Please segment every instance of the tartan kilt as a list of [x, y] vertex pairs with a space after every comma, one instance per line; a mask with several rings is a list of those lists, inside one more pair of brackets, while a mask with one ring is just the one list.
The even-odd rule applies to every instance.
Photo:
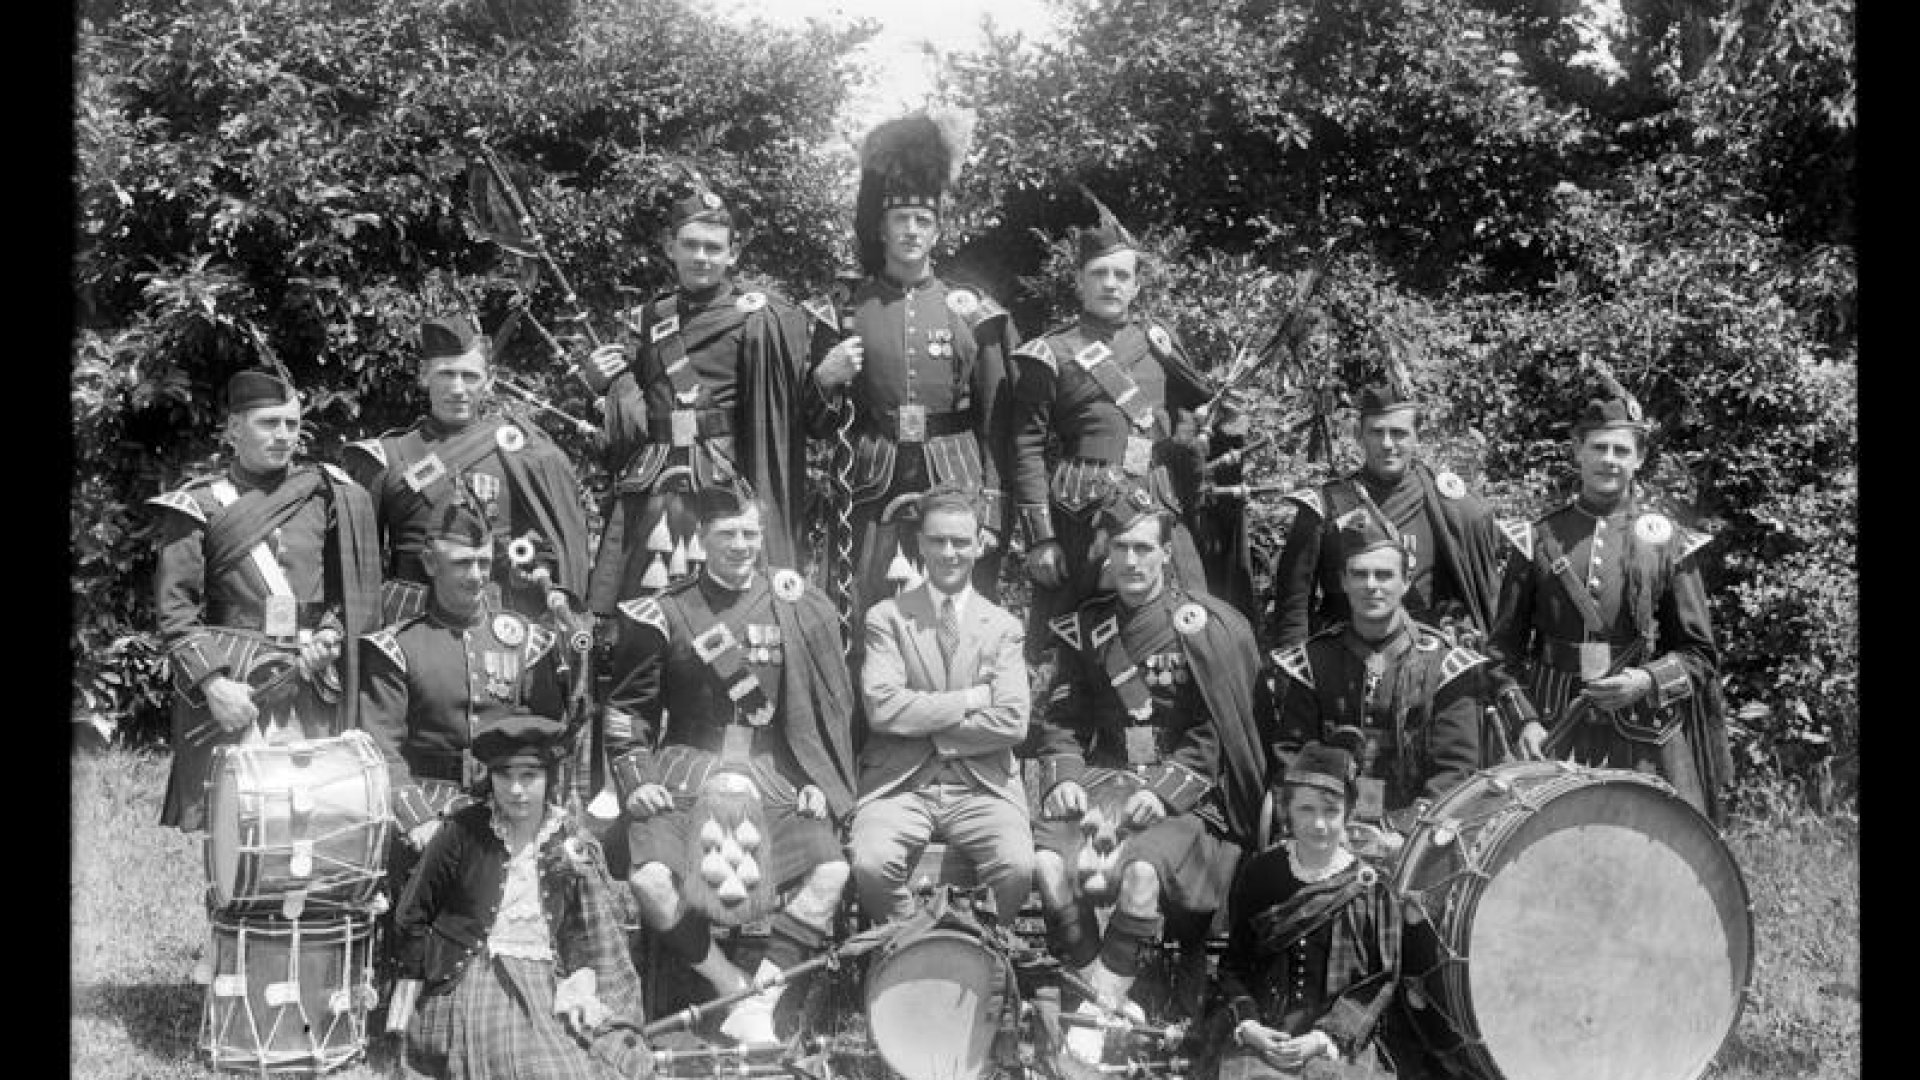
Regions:
[[[772, 835], [766, 849], [772, 859], [768, 871], [775, 889], [787, 889], [822, 863], [845, 861], [846, 856], [831, 820], [799, 817], [790, 802], [784, 805], [770, 800], [762, 803]], [[656, 860], [683, 877], [696, 869], [686, 865], [692, 826], [690, 809], [674, 808], [628, 824], [629, 866], [633, 871]]]
[[[1145, 862], [1154, 869], [1160, 882], [1163, 907], [1198, 914], [1215, 912], [1224, 905], [1243, 850], [1194, 813], [1174, 814], [1125, 839], [1124, 863]], [[1035, 848], [1056, 852], [1068, 866], [1070, 879], [1082, 839], [1079, 821], [1071, 819], [1035, 821], [1034, 829]]]
[[[537, 1077], [547, 1080], [620, 1080], [641, 1074], [618, 1028], [595, 1039], [591, 1050], [570, 1033], [552, 1010], [556, 979], [552, 962], [504, 956], [470, 964], [447, 992], [421, 996], [406, 1036], [401, 1076], [455, 1080], [508, 1080]], [[626, 1050], [627, 1068], [621, 1069], [622, 1050]]]

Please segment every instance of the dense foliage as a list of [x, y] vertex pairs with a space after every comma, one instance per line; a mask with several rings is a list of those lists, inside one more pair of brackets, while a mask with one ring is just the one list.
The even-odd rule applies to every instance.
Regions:
[[[859, 32], [742, 30], [700, 14], [682, 0], [399, 0], [186, 0], [83, 8], [76, 67], [77, 241], [72, 405], [77, 454], [72, 512], [76, 715], [132, 718], [134, 731], [152, 733], [165, 700], [148, 601], [152, 520], [139, 504], [213, 461], [218, 391], [231, 371], [277, 356], [309, 395], [310, 454], [331, 460], [341, 443], [408, 422], [420, 403], [411, 375], [414, 329], [424, 310], [445, 313], [469, 302], [490, 328], [523, 288], [537, 318], [564, 338], [577, 339], [552, 279], [481, 241], [467, 223], [466, 163], [483, 138], [508, 162], [555, 256], [605, 336], [617, 311], [659, 291], [671, 276], [654, 243], [682, 161], [694, 161], [711, 185], [744, 203], [758, 223], [745, 270], [818, 285], [838, 262], [846, 168], [831, 123], [847, 88], [839, 62]], [[519, 333], [503, 367], [579, 416], [592, 407], [536, 334]], [[535, 418], [574, 451], [587, 449], [567, 426]], [[586, 481], [599, 480], [592, 454], [577, 454]]]
[[[1627, 1], [1610, 24], [1574, 0], [1235, 0], [1197, 7], [1168, 0], [1089, 0], [1066, 10], [1067, 32], [1043, 43], [1004, 39], [959, 66], [959, 95], [982, 109], [983, 166], [971, 172], [976, 202], [991, 209], [975, 247], [1018, 251], [1009, 268], [1037, 285], [1025, 314], [1035, 323], [1070, 312], [1062, 236], [1095, 216], [1075, 188], [1083, 183], [1150, 240], [1158, 273], [1147, 300], [1217, 366], [1260, 342], [1323, 241], [1339, 241], [1310, 335], [1262, 374], [1255, 428], [1284, 434], [1259, 460], [1263, 476], [1304, 485], [1351, 466], [1350, 449], [1312, 446], [1316, 422], [1344, 434], [1351, 412], [1328, 407], [1358, 381], [1398, 367], [1435, 403], [1427, 437], [1432, 454], [1478, 482], [1502, 514], [1535, 515], [1570, 490], [1566, 424], [1605, 366], [1639, 396], [1660, 427], [1646, 494], [1717, 538], [1704, 556], [1742, 773], [1774, 772], [1826, 796], [1857, 760], [1857, 651], [1852, 6], [1842, 0], [1684, 4]], [[1256, 505], [1257, 540], [1272, 551], [1285, 511]]]
[[[1352, 464], [1342, 398], [1355, 382], [1397, 366], [1433, 401], [1428, 447], [1512, 517], [1537, 513], [1567, 492], [1566, 421], [1606, 365], [1660, 423], [1648, 494], [1717, 538], [1704, 557], [1742, 768], [1825, 784], [1856, 760], [1857, 700], [1853, 10], [1848, 0], [1625, 0], [1614, 7], [1554, 0], [1064, 0], [1061, 33], [1039, 42], [1005, 38], [953, 62], [945, 93], [981, 114], [951, 262], [1010, 301], [1026, 335], [1069, 313], [1064, 237], [1094, 216], [1075, 188], [1087, 184], [1156, 250], [1147, 303], [1216, 366], [1264, 341], [1301, 274], [1332, 241], [1323, 290], [1289, 357], [1256, 377], [1250, 407], [1276, 441], [1256, 455], [1258, 480], [1304, 485]], [[406, 374], [410, 326], [452, 270], [491, 320], [522, 287], [547, 326], [567, 326], [554, 286], [480, 241], [463, 222], [465, 158], [482, 132], [514, 165], [543, 230], [604, 332], [615, 310], [665, 283], [650, 245], [674, 159], [689, 158], [760, 220], [747, 268], [795, 293], [820, 285], [846, 252], [851, 166], [836, 136], [851, 74], [838, 62], [859, 32], [735, 30], [676, 0], [206, 0], [83, 7], [77, 97], [79, 236], [74, 384], [76, 711], [131, 716], [150, 731], [160, 686], [144, 593], [149, 543], [139, 501], [210, 461], [213, 394], [228, 372], [271, 349], [314, 391], [314, 454], [402, 421], [415, 404]], [[577, 414], [587, 403], [525, 334], [506, 362]], [[1252, 507], [1258, 545], [1270, 552], [1285, 515], [1271, 499]]]

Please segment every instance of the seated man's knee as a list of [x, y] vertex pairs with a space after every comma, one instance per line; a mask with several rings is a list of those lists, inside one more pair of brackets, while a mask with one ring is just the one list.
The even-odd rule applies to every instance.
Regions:
[[1150, 907], [1157, 908], [1160, 890], [1160, 881], [1157, 871], [1150, 863], [1136, 860], [1127, 864], [1121, 874], [1120, 898], [1122, 903], [1140, 913], [1145, 913], [1144, 909]]
[[639, 899], [660, 909], [670, 908], [678, 897], [671, 870], [662, 863], [656, 861], [646, 863], [631, 873], [628, 880], [634, 892]]
[[848, 862], [837, 860], [818, 865], [810, 872], [790, 906], [796, 916], [818, 920], [831, 917], [836, 910], [850, 874]]
[[1072, 895], [1065, 863], [1060, 854], [1052, 850], [1040, 849], [1035, 852], [1033, 871], [1034, 883], [1046, 904], [1057, 907], [1062, 906], [1071, 901]]

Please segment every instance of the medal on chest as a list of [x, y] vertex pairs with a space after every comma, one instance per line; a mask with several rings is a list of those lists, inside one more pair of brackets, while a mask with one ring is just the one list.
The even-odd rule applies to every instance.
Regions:
[[512, 702], [520, 668], [520, 657], [515, 653], [488, 650], [483, 655], [483, 668], [486, 674], [485, 688], [489, 696], [501, 702]]
[[500, 478], [486, 473], [475, 472], [467, 474], [466, 481], [467, 487], [479, 502], [482, 511], [489, 522], [497, 521], [499, 517], [499, 499], [502, 487]]

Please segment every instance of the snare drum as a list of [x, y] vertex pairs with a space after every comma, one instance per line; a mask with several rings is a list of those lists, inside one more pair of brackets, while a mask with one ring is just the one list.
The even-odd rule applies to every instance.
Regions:
[[868, 1028], [875, 1050], [905, 1080], [976, 1080], [994, 1068], [993, 1049], [1005, 1008], [1017, 1006], [1010, 966], [1000, 953], [965, 929], [938, 925], [891, 941], [867, 970], [865, 997]]
[[366, 1047], [366, 1018], [376, 996], [371, 980], [372, 922], [368, 916], [345, 914], [301, 920], [216, 914], [212, 918], [212, 979], [205, 996], [200, 1046], [213, 1068], [267, 1075], [279, 1073], [319, 1074], [342, 1067], [362, 1055]]
[[380, 887], [392, 825], [387, 766], [369, 735], [358, 730], [327, 739], [271, 745], [222, 746], [215, 751], [207, 791], [208, 834], [204, 853], [213, 910], [239, 914], [274, 914], [296, 919], [307, 906], [337, 911], [369, 904]]
[[1556, 762], [1528, 762], [1485, 769], [1434, 804], [1413, 830], [1395, 869], [1393, 883], [1407, 910], [1427, 922], [1408, 924], [1403, 959], [1412, 1024], [1442, 1065], [1457, 1075], [1508, 1080], [1691, 1080], [1700, 1076], [1737, 1022], [1752, 969], [1753, 935], [1746, 887], [1738, 866], [1710, 822], [1660, 780], [1634, 771], [1586, 769]]

